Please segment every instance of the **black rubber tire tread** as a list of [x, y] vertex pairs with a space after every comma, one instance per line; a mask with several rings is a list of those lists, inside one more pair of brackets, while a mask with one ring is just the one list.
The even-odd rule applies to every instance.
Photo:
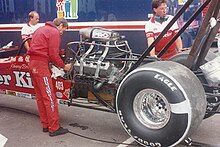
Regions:
[[[121, 123], [129, 135], [133, 137], [137, 142], [145, 146], [174, 146], [178, 144], [195, 131], [202, 121], [205, 114], [206, 104], [205, 93], [200, 81], [198, 79], [189, 69], [182, 65], [174, 62], [168, 61], [158, 61], [141, 66], [133, 71], [124, 78], [119, 87], [117, 93], [116, 100], [117, 112]], [[144, 89], [153, 89], [158, 91], [164, 95], [169, 103], [170, 104], [178, 104], [186, 101], [187, 113], [178, 114], [171, 112], [170, 120], [163, 128], [159, 129], [155, 129], [149, 128], [142, 124], [136, 117], [134, 113], [133, 106], [133, 101], [137, 93]], [[172, 91], [168, 85], [163, 82], [153, 77], [158, 74], [169, 80], [171, 83], [177, 87], [177, 91]]]

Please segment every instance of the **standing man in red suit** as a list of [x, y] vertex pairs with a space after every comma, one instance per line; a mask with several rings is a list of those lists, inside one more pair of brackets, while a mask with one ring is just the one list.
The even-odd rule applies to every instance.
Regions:
[[49, 136], [55, 136], [68, 133], [68, 129], [62, 128], [59, 123], [59, 117], [57, 100], [55, 95], [55, 91], [54, 91], [52, 82], [51, 73], [48, 65], [51, 63], [58, 67], [70, 72], [71, 64], [64, 64], [59, 54], [60, 46], [60, 36], [67, 30], [68, 26], [67, 21], [63, 18], [57, 18], [50, 22], [45, 22], [45, 26], [41, 27], [34, 32], [30, 48], [27, 53], [30, 57], [29, 68], [36, 95], [37, 104], [40, 116], [41, 124], [42, 124], [43, 132], [49, 132]]

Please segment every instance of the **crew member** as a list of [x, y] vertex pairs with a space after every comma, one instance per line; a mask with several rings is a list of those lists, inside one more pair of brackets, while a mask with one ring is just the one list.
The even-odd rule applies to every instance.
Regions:
[[[153, 15], [150, 20], [146, 23], [145, 29], [148, 46], [150, 46], [153, 42], [159, 35], [172, 19], [174, 17], [170, 15], [167, 15], [167, 1], [165, 0], [152, 0], [152, 9], [154, 14]], [[179, 30], [177, 23], [174, 23], [174, 24], [158, 43], [159, 44], [156, 44], [154, 49], [150, 52], [150, 56], [157, 56], [157, 55], [166, 45]], [[178, 37], [178, 38], [161, 57], [161, 59], [166, 60], [167, 60], [182, 50], [182, 41], [180, 37]]]
[[[36, 29], [37, 29], [41, 26], [38, 24], [39, 20], [39, 14], [35, 11], [31, 11], [28, 16], [29, 18], [29, 22], [23, 26], [22, 30], [21, 31], [22, 40], [24, 40], [29, 37], [32, 37], [32, 35]], [[30, 41], [29, 39], [27, 42], [25, 42], [24, 46], [28, 51], [30, 46]]]
[[53, 87], [50, 69], [49, 68], [49, 62], [50, 62], [59, 68], [62, 68], [67, 71], [70, 71], [71, 67], [71, 64], [64, 64], [59, 54], [61, 36], [68, 27], [67, 21], [63, 18], [57, 18], [50, 22], [45, 22], [45, 26], [41, 27], [34, 32], [31, 42], [30, 48], [27, 53], [30, 57], [29, 69], [30, 71], [32, 80], [36, 95], [37, 104], [40, 116], [41, 124], [42, 124], [43, 132], [49, 132], [49, 136], [55, 136], [68, 133], [68, 129], [62, 128], [59, 123], [59, 117], [57, 100], [55, 94]]

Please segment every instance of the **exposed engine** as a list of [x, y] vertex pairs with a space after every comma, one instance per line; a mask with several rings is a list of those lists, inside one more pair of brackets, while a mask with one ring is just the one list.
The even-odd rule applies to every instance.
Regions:
[[71, 49], [73, 53], [74, 67], [74, 76], [86, 77], [86, 78], [94, 80], [100, 82], [106, 82], [110, 84], [115, 83], [121, 80], [128, 71], [133, 63], [132, 61], [126, 61], [126, 57], [128, 59], [134, 58], [131, 49], [130, 49], [126, 40], [122, 40], [122, 37], [116, 32], [111, 31], [100, 28], [87, 28], [80, 30], [80, 42], [70, 42], [68, 45]]
[[[86, 97], [90, 101], [100, 102], [108, 107], [114, 106], [114, 102], [117, 89], [118, 85], [128, 72], [134, 61], [136, 57], [132, 52], [126, 40], [116, 32], [107, 30], [102, 28], [87, 28], [79, 30], [80, 36], [80, 41], [76, 42], [71, 42], [67, 44], [69, 50], [66, 50], [66, 59], [73, 63], [73, 69], [68, 78], [72, 80], [74, 84], [71, 90], [71, 97], [74, 102], [75, 98], [82, 97]], [[106, 103], [112, 104], [110, 105]]]

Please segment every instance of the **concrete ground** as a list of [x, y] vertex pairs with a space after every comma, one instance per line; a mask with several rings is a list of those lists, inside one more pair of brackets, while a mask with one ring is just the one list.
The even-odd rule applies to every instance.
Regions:
[[[41, 128], [37, 109], [35, 101], [30, 99], [20, 98], [12, 96], [8, 96], [0, 94], [0, 146], [9, 147], [25, 147], [23, 146], [31, 147], [75, 147], [79, 146], [86, 147], [127, 147], [125, 146], [132, 147], [139, 146], [133, 139], [128, 136], [122, 127], [120, 123], [116, 114], [74, 107], [70, 107], [59, 105], [59, 108], [62, 126], [69, 129], [70, 133], [63, 135], [55, 137], [49, 137], [47, 133], [43, 133]], [[203, 121], [196, 132], [191, 136], [194, 142], [193, 146], [210, 147], [220, 147], [220, 115], [216, 115]], [[178, 147], [186, 147], [186, 145], [178, 145]]]

